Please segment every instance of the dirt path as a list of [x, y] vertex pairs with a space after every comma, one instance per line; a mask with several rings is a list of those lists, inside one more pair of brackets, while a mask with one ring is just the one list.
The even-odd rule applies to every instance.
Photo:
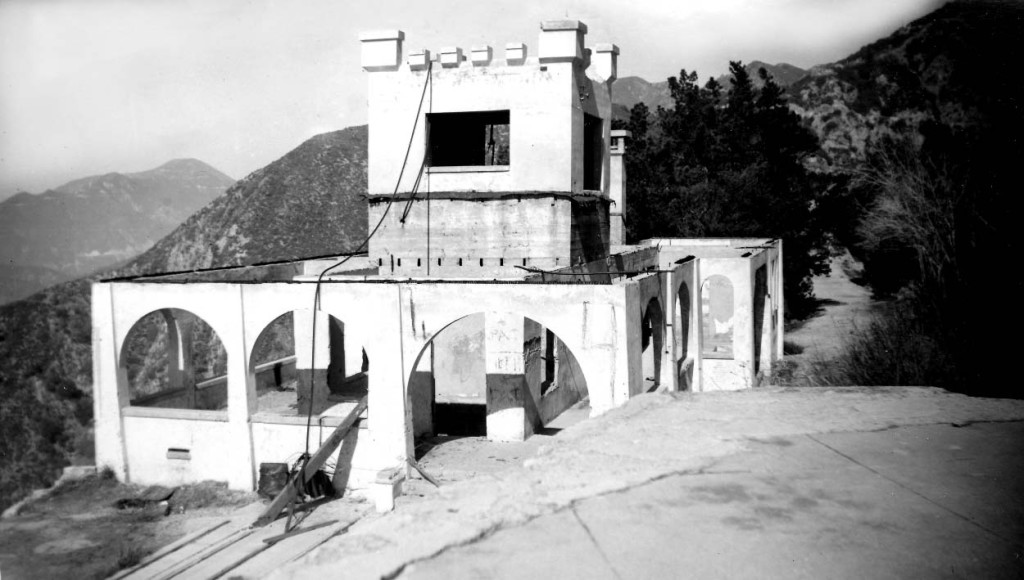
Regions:
[[785, 361], [792, 364], [791, 374], [783, 383], [792, 385], [806, 386], [819, 384], [814, 378], [813, 365], [826, 362], [836, 357], [841, 351], [854, 330], [866, 326], [881, 303], [872, 299], [870, 290], [851, 281], [849, 272], [854, 271], [860, 266], [847, 254], [833, 259], [829, 276], [816, 276], [813, 281], [815, 294], [821, 304], [821, 311], [813, 317], [786, 329], [785, 338], [787, 352], [800, 351], [793, 354], [786, 354]]

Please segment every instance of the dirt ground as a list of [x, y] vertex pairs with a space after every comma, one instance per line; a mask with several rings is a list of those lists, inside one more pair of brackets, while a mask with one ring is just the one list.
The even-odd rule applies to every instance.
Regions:
[[816, 315], [805, 320], [787, 326], [785, 334], [786, 355], [782, 366], [783, 372], [776, 377], [775, 384], [787, 386], [822, 386], [814, 373], [814, 365], [825, 364], [841, 352], [854, 329], [865, 327], [882, 303], [872, 298], [870, 290], [851, 281], [851, 276], [857, 273], [861, 266], [848, 253], [832, 259], [830, 275], [813, 278], [814, 291], [821, 308]]
[[[29, 503], [14, 517], [0, 520], [0, 573], [6, 579], [105, 578], [120, 569], [132, 565], [146, 555], [190, 532], [196, 525], [211, 518], [231, 513], [243, 506], [259, 502], [255, 494], [228, 491], [223, 484], [208, 482], [175, 489], [126, 485], [101, 475], [63, 484], [45, 499]], [[138, 506], [116, 507], [118, 500], [141, 500]], [[165, 502], [156, 501], [167, 496], [173, 490], [173, 495]]]

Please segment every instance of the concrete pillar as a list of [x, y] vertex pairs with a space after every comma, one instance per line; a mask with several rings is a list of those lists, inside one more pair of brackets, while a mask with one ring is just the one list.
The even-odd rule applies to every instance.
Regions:
[[[297, 310], [293, 312], [294, 318], [293, 326], [296, 362], [298, 412], [304, 415], [308, 413], [310, 404], [312, 404], [314, 414], [318, 413], [326, 406], [329, 390], [327, 378], [331, 355], [330, 330], [330, 322], [329, 315], [322, 311], [316, 314], [316, 337], [314, 346], [313, 333], [313, 311]], [[310, 368], [315, 369], [311, 374]], [[313, 349], [315, 345], [315, 358]]]
[[628, 130], [611, 130], [609, 197], [612, 202], [609, 213], [610, 223], [610, 244], [614, 246], [626, 244], [625, 220], [626, 206], [626, 172], [624, 164], [624, 156], [626, 148], [626, 140], [632, 135]]
[[[368, 412], [371, 456], [355, 467], [361, 469], [372, 468], [378, 470], [405, 464], [406, 459], [414, 455], [414, 439], [412, 433], [412, 413], [408, 401], [406, 382], [414, 359], [403, 352], [403, 343], [413, 343], [414, 333], [411, 314], [402, 304], [404, 290], [401, 285], [395, 285], [395, 300], [378, 303], [367, 306], [388, 315], [381, 315], [374, 333], [367, 335], [365, 347], [370, 358], [376, 361], [372, 372], [368, 373]], [[388, 355], [401, 358], [388, 363]]]
[[[631, 333], [627, 332], [626, 310], [612, 304], [584, 303], [584, 314], [581, 323], [583, 331], [582, 339], [583, 347], [576, 356], [580, 364], [587, 368], [588, 388], [592, 416], [597, 416], [628, 400], [633, 383], [642, 385], [639, 361], [639, 326]], [[631, 335], [635, 333], [636, 365], [631, 364], [631, 353], [627, 351]], [[630, 284], [624, 287], [626, 298], [625, 304], [629, 304]], [[633, 288], [635, 296], [635, 283]]]
[[784, 356], [784, 297], [783, 240], [776, 240], [777, 252], [777, 256], [775, 270], [776, 284], [774, 298], [774, 303], [777, 309], [777, 322], [776, 355], [778, 360], [782, 360]]
[[679, 390], [678, 371], [679, 352], [677, 330], [676, 325], [680, 323], [677, 319], [678, 303], [675, 292], [673, 292], [675, 277], [673, 273], [666, 275], [661, 275], [664, 301], [664, 326], [660, 384], [661, 390], [665, 390], [675, 392]]
[[129, 403], [127, 372], [119, 364], [121, 346], [118, 342], [113, 320], [112, 288], [110, 284], [94, 283], [91, 288], [92, 360], [94, 419], [95, 462], [98, 469], [110, 468], [119, 480], [126, 481], [128, 476], [121, 409]]
[[[257, 411], [258, 405], [255, 378], [249, 364], [249, 353], [245, 342], [246, 330], [244, 308], [244, 286], [240, 286], [234, 315], [225, 316], [223, 324], [213, 328], [221, 338], [227, 352], [228, 440], [223, 448], [231, 451], [224, 456], [224, 462], [230, 466], [228, 484], [231, 489], [251, 491], [255, 489], [258, 476], [253, 445], [250, 416]], [[260, 329], [247, 329], [258, 333]]]
[[689, 341], [691, 353], [694, 359], [693, 392], [700, 392], [704, 391], [703, 378], [703, 318], [701, 306], [702, 276], [700, 269], [701, 263], [700, 259], [694, 259], [692, 282], [690, 293], [691, 332]]
[[766, 379], [770, 379], [773, 373], [774, 353], [774, 346], [773, 341], [775, 329], [773, 327], [773, 319], [774, 315], [771, 295], [765, 295], [763, 302], [763, 320], [761, 336], [754, 338], [761, 341], [760, 356], [759, 364], [761, 373]]
[[532, 434], [532, 426], [529, 420], [526, 405], [529, 390], [526, 381], [524, 363], [524, 317], [513, 314], [487, 312], [485, 324], [485, 366], [486, 372], [487, 438], [493, 441], [523, 441]]

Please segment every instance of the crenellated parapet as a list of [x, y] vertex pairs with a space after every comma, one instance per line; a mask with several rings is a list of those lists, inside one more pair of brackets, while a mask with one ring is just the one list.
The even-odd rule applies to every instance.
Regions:
[[545, 192], [608, 197], [608, 152], [610, 147], [611, 85], [616, 76], [618, 47], [607, 43], [585, 48], [586, 25], [574, 19], [542, 22], [535, 56], [524, 42], [507, 42], [503, 52], [487, 46], [406, 49], [403, 30], [374, 31], [361, 34], [363, 68], [369, 74], [370, 166], [368, 171], [370, 197], [401, 193], [426, 185], [422, 174], [429, 174], [431, 191], [496, 193]]
[[[382, 223], [370, 244], [370, 255], [382, 273], [398, 275], [457, 276], [521, 276], [517, 267], [558, 267], [607, 255], [613, 171], [611, 163], [611, 87], [616, 75], [618, 48], [611, 43], [586, 48], [587, 25], [573, 19], [542, 22], [535, 53], [523, 42], [506, 43], [502, 52], [489, 45], [406, 49], [403, 31], [378, 31], [361, 35], [363, 67], [367, 72], [369, 135], [368, 183], [370, 224]], [[403, 204], [400, 212], [387, 210], [398, 199]]]

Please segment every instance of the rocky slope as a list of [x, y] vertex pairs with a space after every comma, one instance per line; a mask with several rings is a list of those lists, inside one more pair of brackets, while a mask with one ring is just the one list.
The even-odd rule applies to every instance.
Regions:
[[871, 143], [899, 133], [920, 137], [921, 127], [931, 120], [953, 128], [974, 124], [997, 124], [1002, 119], [1021, 118], [1012, 96], [1024, 93], [1024, 79], [1014, 71], [1024, 55], [1020, 34], [1024, 27], [1024, 4], [1002, 0], [971, 0], [952, 2], [898, 30], [890, 36], [864, 47], [851, 56], [836, 63], [816, 67], [789, 88], [791, 108], [805, 119], [821, 139], [828, 168], [846, 170], [864, 161]]
[[79, 179], [37, 195], [20, 193], [0, 203], [0, 264], [12, 269], [0, 287], [0, 304], [23, 297], [55, 281], [75, 278], [125, 261], [139, 254], [171, 231], [191, 214], [222, 194], [235, 181], [208, 165], [195, 159], [181, 159], [169, 162], [153, 170], [136, 173], [112, 173]]
[[360, 126], [315, 136], [270, 165], [256, 171], [229, 188], [226, 194], [193, 215], [150, 249], [118, 271], [118, 275], [164, 271], [174, 271], [315, 256], [355, 249], [365, 236], [367, 229], [366, 188], [367, 126]]

